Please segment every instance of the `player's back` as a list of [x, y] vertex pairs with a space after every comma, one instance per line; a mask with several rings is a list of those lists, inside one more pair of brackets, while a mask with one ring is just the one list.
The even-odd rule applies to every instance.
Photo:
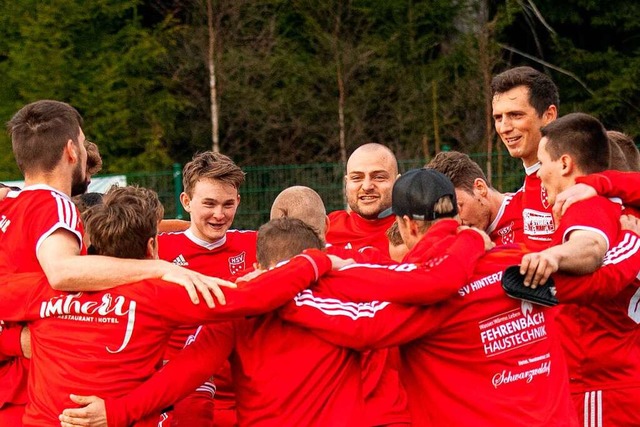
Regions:
[[258, 317], [234, 322], [235, 332], [235, 348], [230, 360], [237, 394], [238, 419], [240, 424], [254, 427], [299, 426], [362, 426], [365, 418], [362, 405], [360, 360], [357, 352], [332, 345], [313, 335], [310, 331], [281, 320], [275, 312]]
[[469, 425], [480, 426], [573, 426], [578, 424], [569, 396], [567, 376], [558, 335], [555, 330], [553, 311], [530, 303], [509, 298], [504, 294], [500, 283], [502, 272], [507, 266], [519, 263], [522, 253], [520, 249], [503, 247], [488, 253], [478, 261], [472, 280], [460, 289], [458, 295], [449, 300], [425, 309], [430, 321], [430, 329], [424, 337], [401, 347], [402, 360], [401, 373], [409, 395], [409, 404], [415, 426]]
[[[185, 308], [191, 305], [186, 293], [178, 287], [159, 280], [147, 280], [100, 292], [82, 293], [66, 293], [52, 290], [43, 277], [38, 284], [24, 285], [35, 287], [27, 304], [26, 318], [34, 319], [30, 324], [33, 353], [33, 363], [29, 378], [29, 399], [24, 420], [24, 426], [59, 425], [58, 416], [63, 409], [75, 406], [69, 399], [69, 394], [98, 395], [104, 398], [122, 396], [151, 376], [160, 367], [164, 349], [172, 331]], [[175, 302], [175, 307], [164, 308], [171, 300]]]

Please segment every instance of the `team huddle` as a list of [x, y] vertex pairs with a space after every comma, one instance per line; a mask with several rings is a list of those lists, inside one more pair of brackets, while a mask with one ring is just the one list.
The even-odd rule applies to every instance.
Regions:
[[[425, 167], [399, 174], [395, 154], [383, 144], [367, 143], [353, 151], [346, 165], [345, 188], [348, 210], [329, 213], [315, 190], [301, 185], [284, 189], [271, 204], [271, 220], [255, 231], [231, 230], [245, 173], [227, 156], [211, 152], [198, 153], [184, 166], [181, 201], [190, 221], [163, 220], [164, 210], [154, 191], [134, 186], [114, 187], [103, 195], [86, 192], [90, 179], [102, 166], [97, 146], [84, 138], [82, 116], [67, 103], [45, 100], [25, 105], [8, 123], [14, 155], [25, 178], [25, 187], [0, 190], [0, 426], [216, 426], [365, 426], [640, 426], [640, 222], [635, 208], [640, 207], [640, 153], [627, 135], [606, 130], [596, 118], [580, 112], [558, 117], [558, 89], [548, 76], [528, 67], [517, 67], [496, 75], [492, 82], [494, 127], [512, 157], [521, 159], [526, 171], [524, 186], [515, 193], [501, 193], [492, 187], [480, 167], [463, 152], [439, 152]], [[505, 270], [513, 265], [522, 277], [520, 299], [506, 294], [502, 284]], [[527, 295], [548, 289], [559, 305], [541, 305]]]

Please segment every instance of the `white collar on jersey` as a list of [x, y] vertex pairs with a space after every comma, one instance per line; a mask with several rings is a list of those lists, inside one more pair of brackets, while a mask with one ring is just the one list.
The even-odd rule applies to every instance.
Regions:
[[531, 175], [537, 172], [539, 169], [542, 163], [538, 162], [533, 165], [525, 168], [526, 175]]
[[220, 239], [214, 242], [208, 242], [195, 236], [191, 230], [192, 229], [188, 229], [184, 232], [186, 237], [196, 244], [206, 249], [211, 250], [215, 249], [222, 246], [226, 243], [226, 234]]
[[[51, 191], [56, 193], [60, 195], [65, 198], [70, 200], [69, 196], [63, 193], [57, 189], [48, 185], [44, 184], [32, 184], [34, 185], [27, 186], [22, 189], [21, 192], [28, 191], [33, 191], [40, 190]], [[20, 192], [15, 192], [17, 196]]]

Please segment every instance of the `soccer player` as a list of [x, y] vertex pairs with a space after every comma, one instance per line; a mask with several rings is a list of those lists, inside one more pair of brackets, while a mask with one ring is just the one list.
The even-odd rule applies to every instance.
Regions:
[[[337, 272], [323, 277], [313, 289], [304, 291], [296, 299], [296, 303], [286, 305], [281, 314], [285, 319], [310, 327], [323, 338], [338, 345], [349, 343], [364, 348], [399, 344], [402, 357], [401, 378], [407, 389], [413, 426], [443, 426], [458, 425], [489, 426], [577, 426], [577, 421], [569, 397], [567, 375], [552, 312], [540, 306], [507, 297], [500, 286], [502, 270], [519, 262], [523, 252], [519, 246], [499, 247], [489, 252], [478, 261], [472, 278], [450, 299], [429, 307], [410, 306], [376, 302], [357, 304], [343, 299], [350, 294], [357, 267], [348, 266]], [[404, 241], [410, 250], [404, 262], [421, 261], [457, 222], [452, 219], [457, 214], [454, 186], [445, 176], [431, 169], [417, 169], [406, 173], [397, 180], [393, 190], [393, 211]], [[416, 304], [411, 296], [389, 295], [398, 302]], [[405, 282], [416, 283], [416, 292], [420, 289], [419, 282], [411, 280], [412, 270], [405, 266]]]
[[[86, 407], [65, 410], [61, 418], [63, 427], [94, 425], [108, 421], [110, 426], [124, 426], [174, 402], [206, 378], [231, 351], [235, 385], [238, 395], [238, 412], [240, 425], [261, 426], [300, 425], [311, 426], [367, 426], [369, 422], [362, 411], [361, 372], [357, 355], [351, 350], [330, 345], [296, 326], [282, 321], [275, 312], [260, 317], [202, 329], [194, 341], [148, 381], [123, 398], [102, 400], [95, 397], [82, 397]], [[458, 232], [457, 223], [441, 228], [432, 257], [427, 254], [423, 262], [415, 266], [366, 264], [351, 270], [359, 280], [352, 282], [353, 290], [364, 296], [386, 297], [390, 294], [401, 294], [419, 303], [431, 303], [448, 298], [468, 279], [475, 261], [484, 251], [485, 241], [479, 233], [469, 230]], [[303, 238], [284, 229], [294, 219], [281, 217], [258, 231], [258, 262], [271, 262], [293, 254], [310, 244], [323, 245], [318, 236]], [[415, 282], [422, 285], [419, 291], [404, 284], [405, 270], [410, 267]]]
[[[183, 167], [183, 192], [180, 197], [184, 210], [190, 214], [190, 227], [184, 232], [161, 233], [158, 237], [160, 258], [209, 276], [227, 278], [253, 266], [256, 260], [256, 231], [230, 230], [240, 201], [239, 188], [244, 181], [244, 173], [228, 156], [208, 151], [197, 154]], [[213, 381], [204, 384], [185, 401], [175, 405], [172, 422], [175, 427], [197, 425], [203, 427], [208, 426], [231, 427], [237, 424], [235, 414], [235, 399], [229, 365], [225, 363], [224, 367], [214, 376]], [[173, 335], [164, 360], [171, 360], [184, 346], [188, 337], [194, 333], [196, 328], [179, 328]]]
[[522, 190], [512, 194], [502, 194], [490, 186], [484, 173], [478, 164], [473, 161], [468, 155], [455, 151], [439, 152], [425, 167], [432, 168], [442, 173], [450, 179], [455, 187], [459, 214], [462, 224], [478, 228], [487, 232], [493, 242], [499, 245], [523, 241], [522, 228]]
[[[389, 242], [385, 233], [393, 222], [393, 216], [384, 212], [391, 207], [391, 189], [398, 176], [397, 161], [392, 151], [386, 146], [375, 143], [367, 143], [357, 148], [348, 159], [345, 178], [345, 193], [349, 210], [336, 211], [329, 214], [329, 227], [326, 237], [327, 242], [334, 246], [357, 250], [371, 245], [386, 255], [389, 255]], [[401, 384], [397, 383], [397, 366], [400, 362], [387, 349], [367, 354], [363, 361], [363, 369], [366, 376], [365, 381], [367, 405], [367, 413], [370, 417], [372, 426], [401, 422], [407, 418], [406, 412], [398, 409], [402, 404], [397, 401], [397, 390], [401, 389]], [[381, 384], [396, 382], [394, 387], [385, 387]], [[400, 416], [399, 412], [404, 412], [405, 416]], [[392, 378], [385, 379], [389, 374]]]
[[[563, 343], [568, 361], [572, 393], [580, 418], [585, 420], [585, 425], [640, 425], [640, 413], [635, 409], [640, 395], [640, 354], [637, 350], [640, 337], [638, 302], [640, 295], [638, 283], [634, 281], [619, 291], [590, 299], [587, 304], [564, 304], [557, 318], [563, 337]], [[521, 265], [521, 272], [526, 273], [525, 281], [533, 286], [537, 283], [544, 284], [549, 274], [556, 272], [586, 273], [595, 270], [603, 261], [603, 257], [618, 233], [621, 205], [600, 195], [573, 204], [564, 213], [554, 239], [557, 244], [541, 252], [525, 255]], [[586, 114], [574, 113], [563, 117], [544, 127], [538, 154], [541, 164], [538, 174], [548, 191], [550, 203], [554, 203], [557, 195], [576, 183], [578, 177], [603, 171], [608, 167], [609, 147], [606, 132], [598, 120]], [[605, 261], [617, 255], [610, 251]]]
[[[87, 156], [81, 116], [72, 106], [61, 102], [44, 100], [28, 104], [16, 113], [8, 124], [14, 156], [25, 178], [25, 186], [21, 192], [10, 192], [0, 203], [0, 275], [15, 272], [44, 272], [54, 290], [101, 290], [137, 280], [152, 278], [161, 278], [181, 284], [187, 288], [195, 303], [198, 299], [194, 286], [200, 290], [208, 304], [214, 304], [208, 290], [209, 286], [223, 303], [224, 297], [217, 285], [225, 283], [158, 260], [124, 260], [101, 256], [88, 259], [79, 255], [85, 252], [82, 242], [83, 229], [77, 210], [69, 198], [73, 194], [81, 194], [86, 186]], [[26, 399], [26, 384], [28, 361], [22, 357], [12, 357], [0, 364], [0, 425], [7, 426], [19, 425]], [[5, 330], [22, 326], [7, 324]]]
[[345, 191], [349, 210], [336, 211], [329, 214], [330, 225], [327, 235], [327, 243], [338, 246], [345, 246], [357, 250], [365, 246], [373, 246], [384, 252], [388, 252], [388, 242], [385, 235], [386, 231], [393, 222], [393, 217], [389, 215], [383, 218], [379, 218], [381, 214], [391, 206], [391, 190], [398, 175], [397, 161], [392, 151], [383, 145], [375, 143], [368, 143], [357, 148], [348, 159], [345, 180]]
[[493, 98], [492, 103], [493, 115], [496, 131], [512, 157], [521, 159], [526, 172], [522, 198], [524, 242], [530, 250], [542, 250], [550, 245], [555, 226], [547, 193], [536, 173], [540, 166], [537, 157], [537, 152], [541, 137], [540, 129], [557, 118], [559, 103], [558, 88], [548, 76], [530, 67], [515, 67], [495, 76], [491, 84]]
[[[399, 358], [396, 349], [383, 349], [375, 351], [365, 352], [361, 355], [362, 377], [365, 398], [367, 425], [373, 426], [392, 425], [406, 425], [410, 422], [407, 407], [406, 393], [400, 381], [398, 372]], [[321, 198], [315, 191], [307, 187], [295, 186], [284, 190], [277, 196], [272, 205], [271, 214], [271, 219], [285, 216], [299, 219], [318, 231], [320, 238], [324, 242], [328, 223], [325, 208]], [[358, 250], [348, 249], [339, 245], [328, 245], [327, 252], [340, 257], [354, 259], [359, 262], [378, 263], [387, 263], [391, 262], [386, 253], [382, 253], [378, 248], [367, 246], [363, 247]], [[391, 244], [388, 251], [391, 252]]]
[[[69, 393], [94, 391], [106, 396], [116, 397], [124, 395], [147, 378], [156, 370], [171, 332], [178, 325], [223, 320], [258, 314], [272, 310], [304, 288], [329, 262], [324, 254], [311, 252], [227, 292], [227, 305], [210, 309], [205, 304], [193, 305], [185, 292], [177, 286], [160, 280], [144, 280], [105, 291], [69, 293], [52, 290], [43, 273], [28, 273], [3, 276], [0, 291], [0, 312], [9, 320], [29, 320], [34, 344], [32, 364], [29, 380], [29, 398], [23, 422], [25, 426], [59, 426], [58, 414], [71, 403]], [[154, 192], [133, 187], [114, 188], [105, 195], [103, 204], [88, 211], [86, 226], [95, 252], [104, 255], [142, 259], [157, 257], [157, 224], [162, 214], [162, 207]], [[157, 425], [159, 414], [155, 414], [139, 425]], [[289, 271], [296, 278], [283, 280], [282, 271]], [[263, 285], [270, 275], [277, 279], [269, 287]]]

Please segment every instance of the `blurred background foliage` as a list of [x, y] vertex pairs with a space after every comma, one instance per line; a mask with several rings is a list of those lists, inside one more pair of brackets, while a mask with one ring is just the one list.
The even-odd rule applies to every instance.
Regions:
[[[97, 142], [104, 159], [103, 174], [169, 169], [174, 162], [184, 163], [197, 151], [211, 149], [211, 101], [207, 63], [209, 38], [206, 1], [211, 1], [220, 129], [220, 151], [231, 156], [240, 166], [333, 162], [341, 161], [341, 129], [346, 153], [363, 143], [371, 141], [387, 144], [403, 159], [427, 159], [443, 147], [471, 153], [486, 153], [502, 151], [491, 126], [488, 86], [490, 76], [511, 66], [530, 65], [551, 75], [560, 88], [562, 114], [580, 110], [597, 116], [609, 128], [640, 137], [640, 2], [616, 0], [501, 0], [139, 0], [0, 0], [0, 116], [5, 123], [24, 104], [45, 97], [70, 102], [84, 115], [86, 137]], [[0, 134], [0, 179], [19, 178], [6, 133]]]

